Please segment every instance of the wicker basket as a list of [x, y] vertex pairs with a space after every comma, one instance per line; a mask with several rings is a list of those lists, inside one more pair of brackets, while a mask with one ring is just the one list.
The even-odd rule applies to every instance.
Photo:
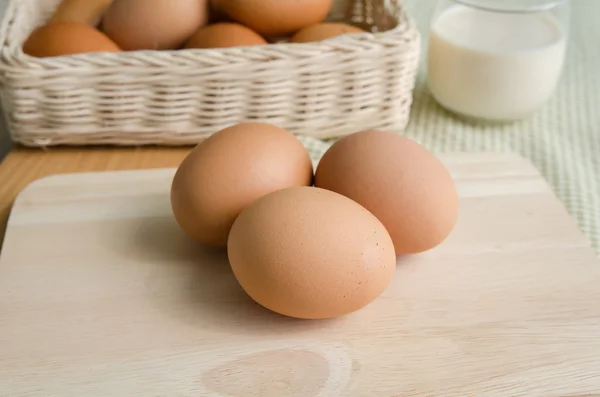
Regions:
[[226, 126], [243, 121], [260, 121], [272, 123], [298, 134], [322, 138], [333, 138], [364, 129], [377, 128], [402, 131], [408, 121], [414, 83], [419, 60], [420, 38], [418, 31], [397, 0], [336, 0], [328, 19], [351, 22], [368, 28], [374, 33], [342, 36], [318, 43], [298, 44], [279, 43], [267, 46], [210, 50], [154, 51], [90, 54], [51, 58], [35, 58], [23, 54], [21, 45], [31, 31], [49, 17], [60, 0], [10, 0], [5, 17], [0, 28], [2, 104], [13, 141], [28, 146], [111, 144], [116, 145], [139, 145], [150, 144], [173, 145], [194, 144]]

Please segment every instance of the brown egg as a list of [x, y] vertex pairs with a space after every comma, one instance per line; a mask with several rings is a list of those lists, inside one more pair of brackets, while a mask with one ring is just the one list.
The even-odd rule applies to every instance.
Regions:
[[334, 37], [345, 34], [356, 33], [365, 33], [366, 31], [357, 27], [348, 24], [335, 22], [325, 22], [312, 25], [300, 30], [291, 38], [291, 42], [300, 43], [319, 41], [325, 40]]
[[97, 52], [119, 52], [120, 48], [104, 34], [89, 25], [72, 22], [54, 22], [34, 30], [23, 45], [23, 51], [29, 55], [39, 57], [49, 57], [69, 55]]
[[262, 198], [241, 213], [232, 228], [228, 245], [228, 256], [235, 276], [248, 295], [261, 305], [273, 311], [287, 316], [305, 319], [321, 319], [341, 316], [363, 308], [374, 300], [383, 292], [394, 276], [396, 265], [396, 258], [391, 238], [379, 220], [356, 202], [334, 192], [312, 187], [296, 187], [278, 191]]
[[180, 48], [188, 38], [194, 34], [199, 28], [207, 23], [208, 15], [208, 4], [206, 0], [115, 0], [104, 16], [102, 23], [102, 30], [125, 50], [143, 50], [148, 49], [163, 50]]
[[423, 252], [436, 246], [443, 242], [453, 229], [457, 220], [459, 207], [456, 188], [448, 171], [438, 158], [422, 146], [407, 138], [390, 132], [374, 131], [366, 131], [347, 136], [335, 143], [323, 157], [316, 171], [315, 180], [316, 186], [340, 193], [358, 202], [379, 218], [393, 238], [396, 254], [407, 254]]
[[232, 224], [240, 212], [259, 198], [274, 191], [288, 187], [308, 185], [312, 183], [313, 171], [311, 160], [307, 151], [299, 140], [289, 132], [273, 125], [261, 123], [243, 123], [225, 129], [213, 135], [198, 145], [184, 160], [177, 171], [172, 184], [171, 203], [176, 220], [185, 232], [203, 244], [225, 247]]
[[218, 23], [201, 28], [186, 44], [184, 48], [220, 48], [244, 46], [248, 46], [263, 45], [267, 43], [259, 34], [240, 24], [234, 23]]
[[232, 18], [237, 21], [251, 28], [261, 34], [269, 36], [281, 36], [289, 34], [307, 26], [321, 21], [326, 17], [330, 10], [332, 5], [332, 0], [296, 0], [292, 1], [272, 0], [216, 0], [217, 6]]

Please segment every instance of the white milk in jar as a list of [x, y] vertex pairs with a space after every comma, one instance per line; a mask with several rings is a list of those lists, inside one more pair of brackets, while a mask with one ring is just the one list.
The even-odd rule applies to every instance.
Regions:
[[559, 19], [549, 12], [539, 12], [523, 13], [490, 11], [459, 4], [455, 4], [442, 11], [432, 23], [430, 35], [428, 58], [428, 82], [431, 92], [440, 104], [450, 110], [470, 117], [499, 120], [511, 120], [526, 117], [542, 106], [552, 95], [562, 72], [567, 42], [566, 31]]

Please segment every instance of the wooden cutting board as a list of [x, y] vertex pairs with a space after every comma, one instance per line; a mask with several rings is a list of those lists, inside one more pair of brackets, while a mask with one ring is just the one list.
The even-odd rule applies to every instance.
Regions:
[[456, 180], [461, 195], [461, 216], [454, 234], [442, 246], [425, 254], [399, 259], [396, 277], [382, 296], [367, 308], [346, 317], [325, 321], [301, 321], [278, 316], [253, 303], [241, 290], [229, 269], [225, 253], [197, 246], [179, 230], [170, 213], [169, 189], [174, 170], [162, 170], [62, 175], [39, 180], [23, 191], [14, 205], [0, 262], [0, 397], [64, 396], [167, 396], [430, 397], [503, 396], [578, 397], [600, 396], [600, 264], [592, 249], [537, 171], [523, 159], [497, 154], [463, 154], [442, 156]]

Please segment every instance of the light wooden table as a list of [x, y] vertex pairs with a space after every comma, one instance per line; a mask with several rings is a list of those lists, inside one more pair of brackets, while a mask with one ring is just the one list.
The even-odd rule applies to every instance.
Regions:
[[56, 174], [83, 172], [115, 170], [124, 170], [177, 167], [191, 148], [73, 148], [32, 149], [16, 148], [11, 151], [0, 165], [0, 249], [3, 241], [7, 221], [13, 201], [21, 190], [30, 183], [37, 179]]

